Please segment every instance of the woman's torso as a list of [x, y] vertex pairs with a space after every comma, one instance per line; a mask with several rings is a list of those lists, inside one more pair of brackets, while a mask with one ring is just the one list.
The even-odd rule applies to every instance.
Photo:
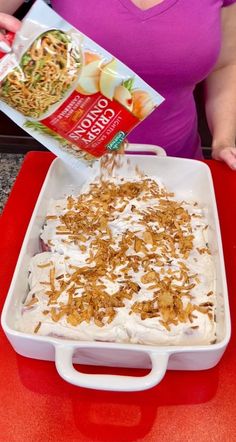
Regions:
[[196, 84], [205, 78], [216, 62], [220, 47], [220, 12], [222, 5], [222, 0], [164, 0], [160, 3], [146, 10], [141, 10], [130, 0], [78, 0], [52, 0], [53, 8], [72, 24], [130, 67], [155, 89], [165, 97], [165, 102], [132, 132], [128, 138], [133, 142], [156, 144], [163, 146], [170, 155], [195, 157], [199, 142], [197, 132], [196, 111], [192, 92]]

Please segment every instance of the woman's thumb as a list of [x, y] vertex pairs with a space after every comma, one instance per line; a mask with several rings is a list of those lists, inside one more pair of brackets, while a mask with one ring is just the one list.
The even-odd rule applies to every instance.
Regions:
[[[14, 33], [18, 31], [21, 25], [21, 22], [16, 18], [10, 15], [4, 13], [0, 13], [0, 29], [1, 29], [9, 31], [14, 32]], [[1, 35], [0, 34], [0, 39], [2, 39]], [[3, 33], [3, 37], [4, 39], [4, 35]]]

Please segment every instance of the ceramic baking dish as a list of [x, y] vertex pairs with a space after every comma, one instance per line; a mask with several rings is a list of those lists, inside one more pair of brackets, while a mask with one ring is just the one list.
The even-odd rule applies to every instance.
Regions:
[[[178, 198], [196, 200], [203, 206], [208, 208], [209, 228], [209, 243], [214, 259], [216, 270], [216, 281], [217, 303], [216, 308], [217, 336], [216, 343], [211, 345], [181, 346], [152, 346], [133, 344], [124, 344], [100, 342], [86, 342], [67, 340], [60, 338], [31, 335], [17, 331], [15, 324], [16, 317], [26, 296], [28, 288], [27, 280], [29, 263], [32, 256], [40, 251], [39, 234], [45, 219], [49, 198], [61, 198], [79, 189], [89, 175], [89, 169], [84, 166], [79, 169], [75, 169], [58, 159], [54, 160], [49, 170], [33, 213], [22, 247], [7, 298], [2, 313], [2, 326], [10, 342], [17, 353], [27, 357], [45, 360], [55, 360], [57, 371], [67, 381], [75, 385], [90, 388], [106, 390], [127, 391], [134, 391], [147, 389], [158, 384], [164, 376], [167, 369], [182, 370], [201, 370], [211, 368], [218, 363], [224, 352], [230, 338], [230, 318], [227, 289], [220, 230], [214, 192], [210, 170], [207, 165], [199, 161], [166, 157], [163, 151], [154, 146], [130, 145], [130, 151], [150, 151], [159, 155], [129, 155], [130, 162], [143, 170], [146, 174], [159, 177], [168, 188], [173, 191]], [[81, 373], [74, 368], [73, 363], [119, 367], [150, 368], [149, 374], [143, 377], [89, 374]], [[130, 170], [125, 165], [120, 172], [126, 176], [131, 174]]]

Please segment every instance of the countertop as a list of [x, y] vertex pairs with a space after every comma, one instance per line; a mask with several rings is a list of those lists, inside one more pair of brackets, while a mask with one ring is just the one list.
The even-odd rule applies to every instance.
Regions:
[[0, 153], [0, 214], [4, 206], [10, 193], [12, 186], [14, 183], [21, 165], [24, 158], [24, 154], [16, 154], [4, 153]]

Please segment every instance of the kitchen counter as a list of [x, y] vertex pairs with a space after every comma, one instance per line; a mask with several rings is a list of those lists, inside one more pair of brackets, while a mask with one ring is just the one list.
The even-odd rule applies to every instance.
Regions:
[[14, 183], [21, 165], [24, 158], [24, 154], [16, 154], [4, 153], [0, 153], [0, 214], [6, 202], [12, 187]]

